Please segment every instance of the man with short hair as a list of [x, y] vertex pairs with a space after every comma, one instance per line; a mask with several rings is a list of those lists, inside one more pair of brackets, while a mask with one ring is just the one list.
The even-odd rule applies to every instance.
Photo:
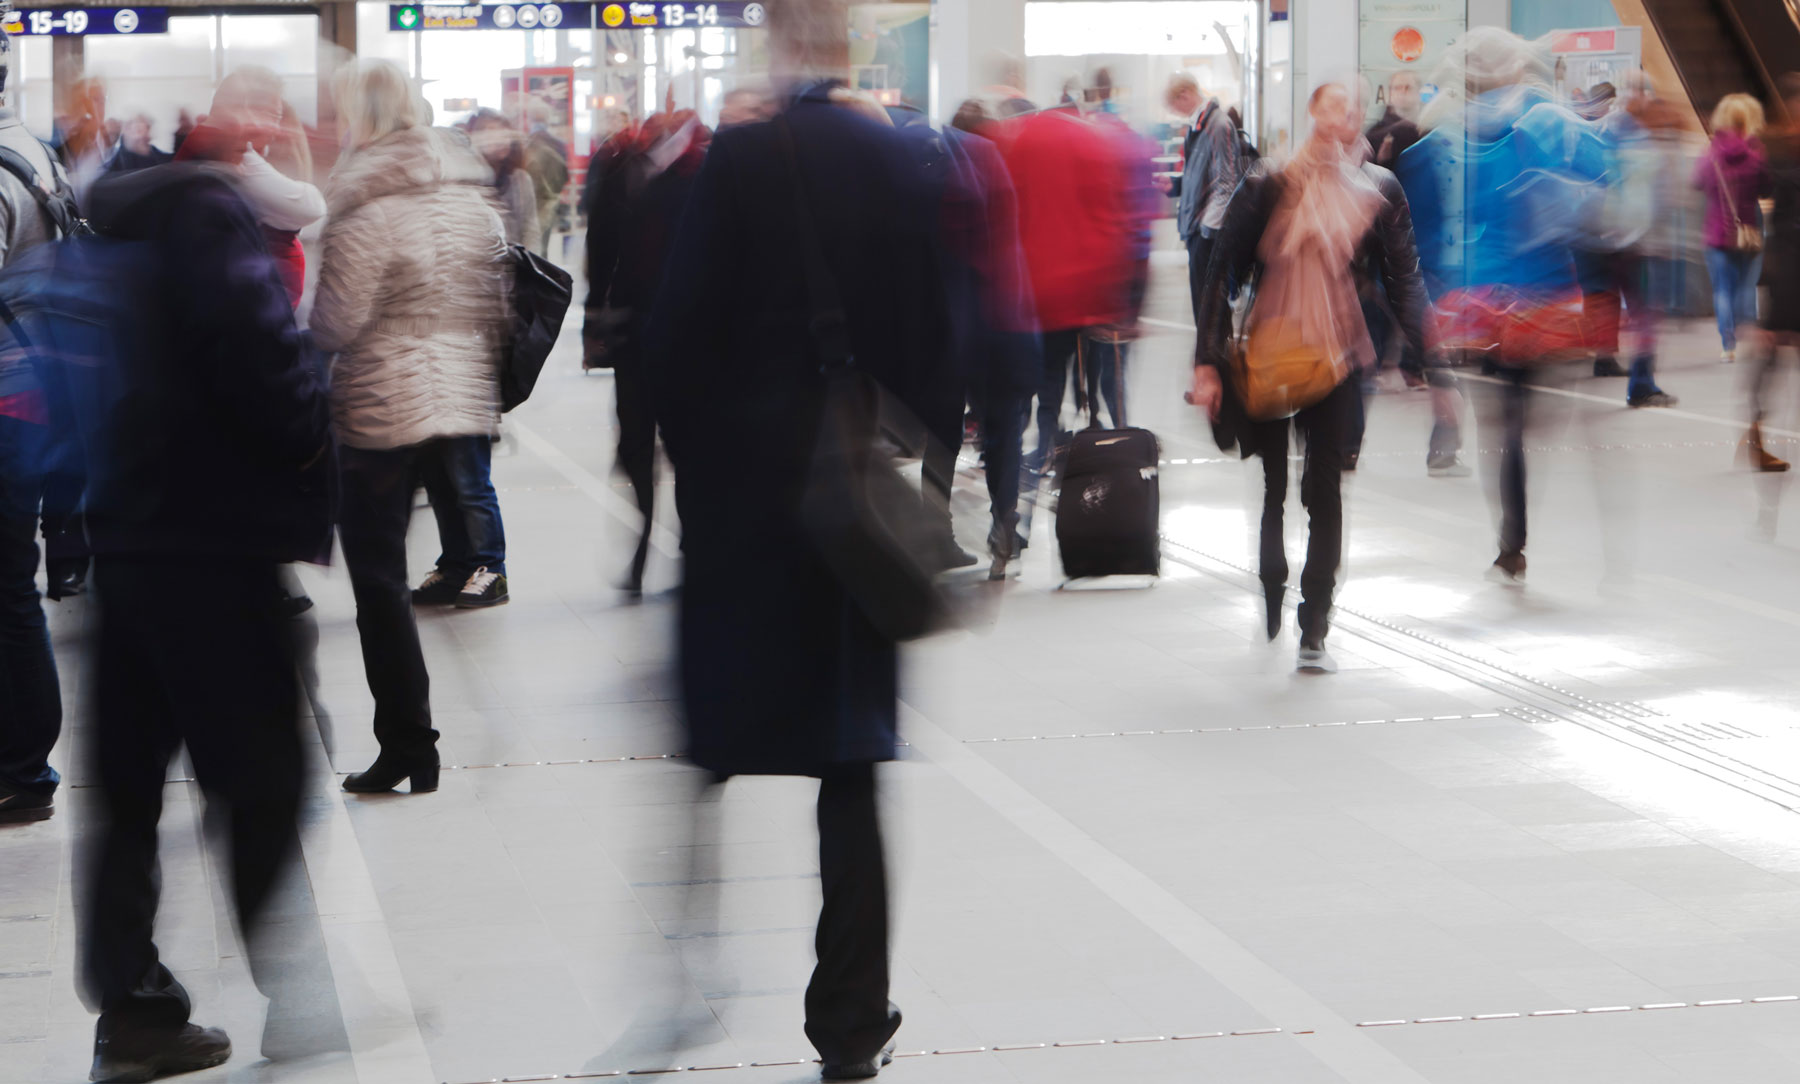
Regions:
[[1227, 118], [1217, 98], [1205, 98], [1196, 80], [1184, 71], [1171, 77], [1164, 99], [1171, 112], [1186, 119], [1188, 127], [1183, 146], [1183, 171], [1178, 177], [1159, 180], [1164, 192], [1177, 198], [1177, 229], [1188, 250], [1190, 295], [1197, 324], [1212, 239], [1223, 225], [1225, 212], [1241, 173], [1237, 131]]
[[1421, 105], [1421, 82], [1417, 71], [1407, 69], [1393, 72], [1388, 81], [1386, 107], [1383, 115], [1367, 132], [1373, 162], [1392, 171], [1400, 155], [1420, 139], [1421, 132], [1417, 123]]
[[[0, 353], [0, 824], [41, 820], [50, 817], [59, 776], [47, 760], [60, 735], [62, 713], [57, 672], [36, 583], [40, 508], [45, 490], [50, 445], [42, 391], [27, 359], [9, 351]], [[10, 167], [0, 170], [0, 266], [61, 234], [30, 185], [30, 176], [68, 193], [68, 181], [61, 167], [7, 105], [0, 103], [0, 149], [18, 158], [25, 177]], [[0, 96], [4, 95], [11, 54], [11, 39], [0, 30]]]

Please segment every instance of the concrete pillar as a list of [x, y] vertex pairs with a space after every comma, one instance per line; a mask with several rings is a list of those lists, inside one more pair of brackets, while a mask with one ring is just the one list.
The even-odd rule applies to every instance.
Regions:
[[1024, 0], [933, 0], [932, 63], [932, 99], [929, 112], [934, 122], [947, 123], [961, 103], [996, 82], [999, 57], [1007, 56], [1024, 59]]

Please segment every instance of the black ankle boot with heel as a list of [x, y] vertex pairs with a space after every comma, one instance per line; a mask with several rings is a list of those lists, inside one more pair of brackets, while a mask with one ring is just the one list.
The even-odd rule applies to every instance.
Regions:
[[354, 793], [379, 793], [394, 790], [401, 782], [411, 778], [410, 792], [415, 794], [435, 791], [438, 787], [440, 765], [435, 750], [427, 760], [411, 761], [383, 752], [366, 771], [348, 776], [343, 783], [343, 790]]

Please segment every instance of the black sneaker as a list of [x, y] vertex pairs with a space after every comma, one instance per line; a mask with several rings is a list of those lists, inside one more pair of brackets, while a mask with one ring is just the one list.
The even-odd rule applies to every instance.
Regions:
[[26, 823], [44, 820], [50, 817], [54, 810], [52, 794], [42, 794], [21, 790], [0, 779], [0, 824]]
[[1628, 399], [1628, 406], [1634, 408], [1672, 408], [1678, 404], [1679, 399], [1659, 390], [1637, 396]]
[[412, 600], [415, 606], [434, 606], [451, 605], [457, 602], [460, 587], [457, 582], [446, 577], [440, 570], [435, 569], [421, 581], [418, 588], [413, 591]]
[[484, 566], [472, 573], [455, 597], [455, 607], [460, 608], [484, 608], [503, 604], [509, 601], [507, 578], [502, 574], [491, 572]]
[[205, 1028], [189, 1023], [178, 1029], [118, 1028], [97, 1035], [90, 1081], [120, 1084], [141, 1084], [168, 1075], [197, 1071], [222, 1064], [231, 1058], [231, 1044], [225, 1033], [217, 1028]]
[[1593, 366], [1593, 376], [1598, 377], [1620, 377], [1628, 375], [1626, 369], [1619, 365], [1615, 358], [1608, 356], [1596, 359]]

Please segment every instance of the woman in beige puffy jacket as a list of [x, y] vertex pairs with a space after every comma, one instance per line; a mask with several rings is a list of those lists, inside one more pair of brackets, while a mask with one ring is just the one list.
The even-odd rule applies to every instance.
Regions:
[[489, 170], [463, 139], [428, 125], [416, 92], [398, 67], [380, 61], [351, 64], [333, 82], [350, 149], [330, 178], [320, 278], [310, 325], [319, 349], [336, 355], [331, 372], [333, 411], [342, 454], [339, 536], [353, 587], [366, 674], [376, 705], [373, 726], [381, 751], [372, 768], [345, 780], [347, 791], [388, 791], [410, 776], [412, 792], [435, 790], [439, 767], [424, 663], [408, 583], [405, 540], [416, 487], [421, 481], [485, 486], [487, 499], [465, 502], [439, 524], [447, 560], [470, 563], [453, 587], [475, 595], [476, 606], [504, 599], [503, 541], [485, 457], [498, 421], [497, 368], [507, 289], [505, 234], [488, 194]]

